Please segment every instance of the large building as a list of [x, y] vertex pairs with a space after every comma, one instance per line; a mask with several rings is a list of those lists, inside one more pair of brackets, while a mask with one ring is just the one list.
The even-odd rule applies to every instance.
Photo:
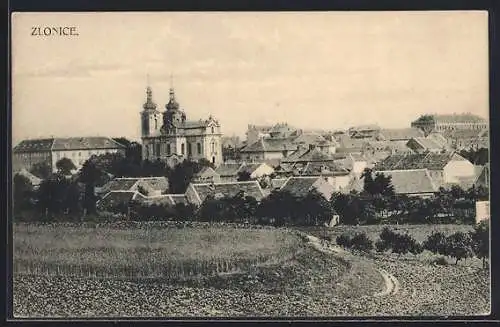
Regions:
[[482, 130], [488, 129], [488, 123], [486, 119], [472, 114], [467, 113], [465, 114], [461, 114], [423, 115], [411, 123], [411, 127], [418, 128], [422, 130], [426, 135], [432, 132], [442, 132], [456, 130], [476, 130], [478, 133]]
[[36, 139], [24, 140], [14, 147], [13, 152], [13, 170], [17, 171], [24, 168], [29, 171], [36, 163], [46, 163], [51, 166], [53, 171], [56, 171], [56, 162], [65, 157], [71, 160], [78, 170], [88, 158], [94, 155], [99, 155], [109, 153], [125, 153], [125, 146], [107, 137], [71, 137], [69, 138], [58, 138]]
[[152, 95], [152, 91], [149, 86], [147, 89], [147, 98], [141, 113], [141, 123], [143, 150], [142, 154], [143, 159], [154, 160], [159, 159], [166, 160], [173, 157], [195, 160], [204, 159], [208, 160], [217, 166], [222, 162], [222, 137], [221, 128], [219, 122], [211, 116], [207, 120], [188, 121], [185, 113], [181, 108], [175, 97], [174, 89], [170, 88], [170, 97], [169, 102], [165, 105], [166, 110], [162, 113], [157, 110], [157, 105], [153, 102]]

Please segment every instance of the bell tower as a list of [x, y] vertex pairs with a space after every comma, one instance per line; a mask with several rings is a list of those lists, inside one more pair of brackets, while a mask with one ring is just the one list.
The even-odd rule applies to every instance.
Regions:
[[161, 113], [156, 109], [157, 107], [156, 103], [153, 102], [152, 93], [152, 89], [148, 85], [146, 92], [146, 101], [143, 105], [143, 110], [141, 113], [141, 133], [142, 137], [154, 136], [161, 126]]

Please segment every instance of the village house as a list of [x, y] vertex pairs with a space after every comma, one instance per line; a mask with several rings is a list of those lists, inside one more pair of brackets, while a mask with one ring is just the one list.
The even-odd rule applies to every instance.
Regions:
[[393, 128], [391, 129], [381, 129], [378, 134], [375, 138], [378, 141], [407, 141], [412, 138], [419, 137], [424, 137], [424, 132], [417, 128]]
[[355, 126], [348, 129], [348, 136], [353, 139], [374, 139], [380, 132], [381, 128], [377, 125], [362, 125], [360, 126]]
[[219, 177], [220, 182], [230, 182], [237, 181], [240, 174], [244, 172], [249, 174], [250, 179], [256, 179], [273, 174], [275, 170], [273, 167], [264, 162], [258, 163], [254, 163], [252, 162], [248, 163], [242, 162], [244, 163], [225, 163], [219, 166], [215, 171], [215, 172]]
[[435, 153], [440, 153], [448, 151], [450, 149], [446, 145], [440, 144], [431, 138], [427, 137], [416, 137], [418, 138], [413, 138], [409, 140], [405, 145], [415, 153], [424, 153], [428, 152]]
[[13, 158], [12, 160], [13, 170], [19, 170], [23, 168], [30, 171], [35, 164], [45, 163], [51, 167], [54, 173], [57, 169], [56, 164], [61, 158], [66, 158], [71, 160], [78, 170], [81, 168], [84, 162], [88, 160], [93, 155], [99, 155], [111, 153], [119, 153], [124, 155], [125, 151], [125, 146], [108, 137], [72, 137], [68, 138], [57, 138], [37, 139], [23, 140], [13, 148]]
[[444, 138], [446, 138], [450, 147], [456, 150], [476, 150], [480, 148], [489, 148], [489, 130], [485, 129], [480, 131], [474, 129], [470, 130], [447, 130], [442, 132]]
[[473, 164], [469, 161], [456, 153], [430, 153], [402, 155], [392, 155], [375, 165], [373, 169], [375, 171], [411, 170], [427, 169], [431, 178], [439, 186], [443, 186], [451, 184], [459, 184], [463, 178], [470, 178], [475, 175], [475, 169]]
[[294, 176], [288, 178], [285, 183], [281, 186], [280, 190], [282, 191], [289, 192], [293, 195], [299, 197], [305, 197], [310, 192], [314, 190], [323, 196], [326, 200], [330, 200], [331, 196], [335, 192], [335, 188], [329, 183], [326, 178], [322, 177], [295, 176]]
[[200, 171], [193, 176], [193, 182], [198, 183], [217, 183], [221, 181], [221, 177], [219, 173], [218, 173], [211, 167], [203, 167]]
[[242, 160], [247, 161], [253, 161], [257, 162], [266, 160], [271, 159], [280, 159], [285, 158], [291, 153], [297, 150], [297, 145], [293, 144], [290, 139], [284, 139], [262, 138], [257, 141], [251, 144], [247, 145], [240, 150]]
[[215, 198], [227, 198], [235, 196], [242, 191], [244, 196], [249, 196], [254, 197], [257, 201], [261, 201], [266, 195], [257, 181], [245, 181], [243, 182], [217, 183], [205, 183], [201, 184], [195, 183], [190, 183], [186, 191], [185, 195], [189, 203], [199, 206], [202, 204], [209, 195]]
[[[429, 197], [438, 192], [440, 187], [435, 183], [427, 169], [409, 169], [407, 170], [398, 170], [376, 171], [386, 176], [391, 176], [391, 183], [394, 188], [395, 194], [400, 195], [424, 197]], [[353, 182], [347, 190], [347, 192], [353, 191], [362, 192], [364, 188], [364, 178], [362, 177]]]
[[99, 195], [104, 195], [110, 192], [117, 191], [122, 191], [137, 192], [141, 193], [144, 197], [151, 196], [155, 196], [167, 193], [169, 188], [168, 178], [162, 176], [158, 177], [120, 178], [116, 178], [107, 183], [96, 191]]

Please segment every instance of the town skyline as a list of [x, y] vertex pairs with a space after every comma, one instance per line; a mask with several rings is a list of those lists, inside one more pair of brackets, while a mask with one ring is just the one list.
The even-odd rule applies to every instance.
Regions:
[[[220, 121], [224, 135], [244, 137], [248, 124], [263, 125], [284, 122], [301, 129], [346, 129], [351, 126], [373, 124], [388, 128], [410, 127], [410, 123], [423, 114], [472, 113], [488, 119], [488, 54], [487, 15], [481, 12], [435, 12], [417, 13], [403, 12], [370, 14], [356, 13], [113, 13], [60, 15], [56, 14], [14, 14], [13, 19], [12, 44], [13, 58], [12, 122], [13, 145], [24, 139], [43, 137], [99, 136], [124, 137], [140, 141], [140, 112], [146, 99], [146, 86], [151, 86], [159, 110], [164, 112], [173, 73], [176, 97], [190, 120], [206, 119], [210, 114]], [[29, 36], [30, 26], [48, 22], [78, 26], [79, 36], [71, 39], [42, 39]], [[127, 40], [119, 36], [125, 24], [134, 26]], [[305, 23], [296, 25], [298, 18]], [[36, 48], [37, 56], [31, 55]]]

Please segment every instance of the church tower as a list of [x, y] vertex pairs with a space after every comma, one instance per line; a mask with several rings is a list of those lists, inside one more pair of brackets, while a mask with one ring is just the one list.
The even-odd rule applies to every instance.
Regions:
[[157, 105], [153, 102], [152, 95], [152, 89], [148, 85], [146, 93], [147, 95], [146, 101], [143, 105], [143, 110], [141, 113], [141, 133], [142, 137], [155, 136], [161, 127], [161, 113], [156, 109]]
[[180, 126], [185, 123], [186, 119], [186, 114], [181, 110], [178, 102], [175, 97], [175, 92], [172, 86], [169, 92], [169, 102], [165, 106], [166, 110], [163, 114], [163, 123], [165, 130], [167, 133], [171, 132], [175, 132], [176, 128]]

